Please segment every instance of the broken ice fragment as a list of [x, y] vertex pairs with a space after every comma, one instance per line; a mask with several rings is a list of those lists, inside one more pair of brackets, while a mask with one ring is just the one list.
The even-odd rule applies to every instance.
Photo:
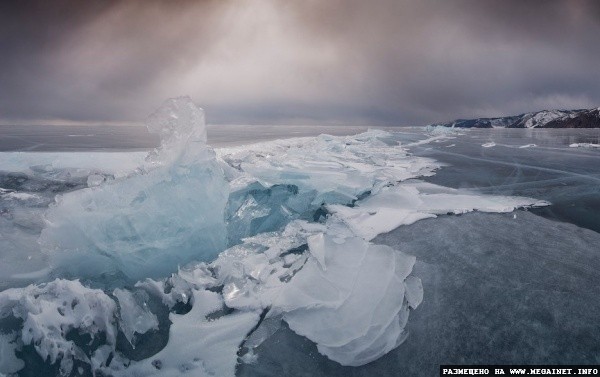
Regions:
[[[348, 238], [342, 244], [334, 242], [331, 236], [325, 235], [323, 241], [323, 249], [327, 263], [327, 270], [323, 269], [316, 258], [309, 259], [304, 266], [285, 287], [285, 293], [280, 295], [273, 306], [283, 313], [283, 317], [293, 331], [315, 342], [319, 351], [331, 359], [345, 365], [362, 365], [378, 358], [392, 349], [405, 339], [404, 327], [408, 316], [408, 298], [405, 299], [405, 280], [412, 270], [415, 258], [386, 246], [373, 245], [359, 238]], [[409, 281], [411, 300], [416, 306], [422, 287]]]
[[145, 302], [147, 299], [142, 296], [148, 296], [142, 291], [133, 293], [130, 291], [116, 288], [113, 292], [119, 303], [120, 311], [119, 309], [120, 326], [125, 336], [131, 345], [135, 348], [135, 334], [143, 334], [152, 329], [158, 329], [158, 320], [155, 314], [149, 311]]

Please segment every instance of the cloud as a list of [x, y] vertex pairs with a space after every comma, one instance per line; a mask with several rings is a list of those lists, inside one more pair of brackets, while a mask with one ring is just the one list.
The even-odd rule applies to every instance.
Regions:
[[347, 0], [284, 2], [275, 0], [161, 1], [59, 0], [53, 3], [40, 1], [4, 2], [0, 8], [0, 46], [4, 56], [0, 63], [0, 122], [66, 120], [81, 122], [120, 122], [140, 120], [165, 98], [188, 94], [206, 109], [210, 123], [361, 123], [395, 125], [421, 124], [463, 117], [504, 115], [540, 109], [597, 106], [600, 102], [597, 36], [599, 32], [600, 7], [593, 1], [499, 1], [453, 0], [449, 1]]

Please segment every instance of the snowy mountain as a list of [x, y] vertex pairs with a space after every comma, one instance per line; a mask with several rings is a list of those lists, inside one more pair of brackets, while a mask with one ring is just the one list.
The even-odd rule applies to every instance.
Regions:
[[513, 116], [492, 118], [460, 119], [447, 123], [435, 124], [432, 126], [460, 127], [461, 128], [600, 128], [600, 108], [592, 108], [594, 109], [570, 110], [546, 110]]

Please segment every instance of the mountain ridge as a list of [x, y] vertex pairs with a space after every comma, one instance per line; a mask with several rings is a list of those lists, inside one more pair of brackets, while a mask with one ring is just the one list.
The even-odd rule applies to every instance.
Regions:
[[531, 112], [518, 115], [502, 117], [481, 118], [467, 119], [458, 119], [451, 122], [430, 124], [430, 126], [438, 126], [464, 128], [600, 128], [600, 106], [599, 108], [571, 110], [544, 110], [535, 112]]

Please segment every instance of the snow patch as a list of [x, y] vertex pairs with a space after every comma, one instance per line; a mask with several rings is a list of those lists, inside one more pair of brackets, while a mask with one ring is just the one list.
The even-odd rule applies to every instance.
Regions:
[[[0, 319], [11, 317], [24, 321], [18, 337], [19, 344], [32, 345], [40, 356], [51, 363], [59, 362], [61, 374], [70, 375], [75, 360], [90, 364], [91, 353], [87, 353], [67, 337], [71, 331], [76, 331], [80, 336], [89, 335], [92, 340], [102, 337], [109, 348], [114, 349], [116, 338], [115, 318], [116, 306], [113, 300], [101, 290], [86, 288], [79, 281], [57, 280], [45, 284], [29, 286], [25, 288], [11, 289], [0, 292]], [[11, 361], [3, 362], [2, 373], [9, 373], [16, 368], [23, 365], [7, 358]], [[15, 342], [3, 336], [0, 340], [4, 348]]]
[[573, 143], [569, 145], [569, 147], [574, 148], [600, 148], [600, 144], [588, 143]]
[[208, 320], [207, 316], [223, 307], [223, 299], [218, 293], [202, 290], [193, 290], [193, 296], [194, 306], [190, 312], [184, 315], [172, 314], [170, 318], [173, 323], [170, 330], [169, 342], [165, 348], [151, 358], [138, 362], [134, 362], [127, 368], [111, 370], [112, 374], [116, 376], [156, 376], [173, 377], [188, 373], [198, 377], [211, 376], [234, 376], [238, 349], [248, 332], [255, 326], [259, 319], [259, 314], [254, 312], [235, 313], [213, 320]]

